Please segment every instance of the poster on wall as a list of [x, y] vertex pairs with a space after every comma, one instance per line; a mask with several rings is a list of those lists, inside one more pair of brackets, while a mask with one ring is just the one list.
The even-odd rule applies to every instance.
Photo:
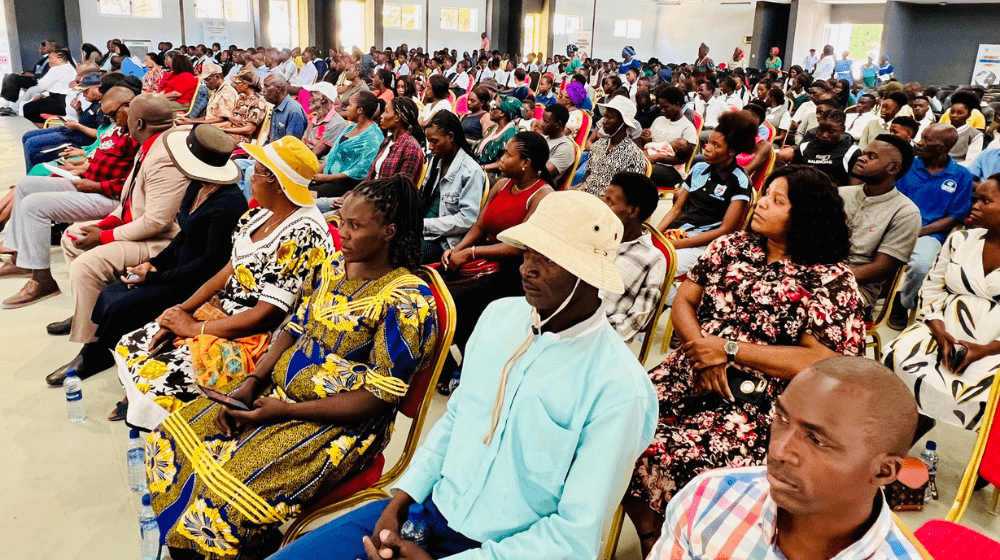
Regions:
[[576, 33], [576, 37], [574, 42], [578, 49], [577, 55], [580, 60], [590, 57], [591, 46], [590, 42], [591, 40], [591, 30], [581, 30]]
[[402, 11], [401, 16], [403, 29], [419, 29], [418, 23], [418, 6], [412, 5], [402, 5]]
[[227, 45], [229, 42], [225, 20], [203, 20], [204, 30], [204, 43], [208, 45], [215, 43], [220, 43], [220, 45]]
[[6, 75], [13, 72], [12, 63], [10, 53], [10, 45], [6, 20], [4, 2], [0, 2], [0, 74]]
[[383, 9], [383, 27], [394, 28], [398, 28], [402, 27], [401, 6], [399, 5], [390, 5], [386, 4]]
[[980, 44], [973, 71], [971, 84], [987, 87], [997, 84], [1000, 79], [1000, 45]]
[[458, 10], [458, 30], [464, 32], [475, 31], [476, 27], [476, 22], [475, 22], [472, 14], [476, 12], [467, 8], [462, 8]]
[[441, 11], [441, 22], [440, 26], [442, 30], [458, 30], [459, 26], [459, 10], [455, 8], [443, 8]]

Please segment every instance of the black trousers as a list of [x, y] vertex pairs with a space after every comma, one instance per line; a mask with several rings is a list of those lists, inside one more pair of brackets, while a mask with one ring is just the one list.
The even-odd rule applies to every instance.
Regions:
[[64, 116], [66, 107], [66, 96], [62, 94], [50, 94], [37, 100], [26, 103], [23, 107], [23, 116], [35, 124], [43, 124], [46, 119], [40, 115], [48, 114]]
[[356, 187], [361, 181], [348, 177], [337, 181], [327, 182], [315, 182], [310, 185], [310, 190], [316, 191], [319, 198], [334, 198], [342, 196]]
[[38, 84], [37, 78], [16, 74], [8, 74], [4, 76], [0, 90], [0, 97], [11, 102], [16, 102], [19, 97], [21, 89], [27, 89]]
[[683, 180], [679, 172], [672, 166], [660, 164], [654, 164], [650, 178], [657, 187], [671, 188], [681, 183]]

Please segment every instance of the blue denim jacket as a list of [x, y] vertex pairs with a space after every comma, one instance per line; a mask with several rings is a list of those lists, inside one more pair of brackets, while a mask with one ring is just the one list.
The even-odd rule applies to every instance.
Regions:
[[[486, 176], [482, 166], [463, 150], [459, 150], [445, 175], [438, 180], [440, 195], [439, 218], [424, 218], [424, 239], [429, 241], [438, 240], [446, 250], [454, 248], [477, 220], [486, 186]], [[426, 164], [428, 171], [420, 190], [434, 187], [427, 184], [431, 178], [433, 166], [437, 163], [437, 158], [431, 157]]]

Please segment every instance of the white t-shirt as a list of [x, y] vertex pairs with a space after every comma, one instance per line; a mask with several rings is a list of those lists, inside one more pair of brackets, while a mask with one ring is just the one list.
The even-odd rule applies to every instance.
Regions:
[[698, 136], [695, 128], [693, 124], [690, 120], [682, 116], [676, 121], [670, 121], [665, 117], [661, 116], [656, 118], [650, 127], [651, 139], [652, 142], [670, 142], [679, 138], [683, 138], [693, 146], [698, 142]]
[[815, 71], [813, 73], [813, 78], [816, 79], [829, 80], [833, 75], [835, 64], [834, 57], [831, 55], [823, 58], [817, 63]]
[[420, 117], [428, 121], [436, 112], [443, 110], [450, 111], [452, 107], [450, 101], [443, 99], [431, 104], [425, 105], [421, 111]]

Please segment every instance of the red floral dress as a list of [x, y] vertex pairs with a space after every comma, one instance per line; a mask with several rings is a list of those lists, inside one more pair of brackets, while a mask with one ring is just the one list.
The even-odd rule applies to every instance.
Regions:
[[[804, 266], [786, 260], [767, 264], [764, 237], [743, 231], [713, 241], [686, 277], [704, 287], [697, 317], [703, 331], [710, 335], [763, 345], [796, 346], [804, 334], [811, 334], [822, 344], [839, 353], [859, 356], [864, 342], [863, 304], [855, 279], [846, 264]], [[674, 408], [678, 401], [697, 392], [694, 388], [695, 373], [683, 352], [676, 350], [649, 374], [658, 394], [661, 418], [653, 442], [637, 462], [628, 491], [630, 495], [643, 500], [654, 510], [663, 512], [670, 498], [698, 474], [716, 468], [762, 465], [766, 456], [771, 418], [771, 406], [789, 381], [751, 372], [770, 381], [766, 404], [760, 407], [740, 402], [687, 416], [679, 415]]]

